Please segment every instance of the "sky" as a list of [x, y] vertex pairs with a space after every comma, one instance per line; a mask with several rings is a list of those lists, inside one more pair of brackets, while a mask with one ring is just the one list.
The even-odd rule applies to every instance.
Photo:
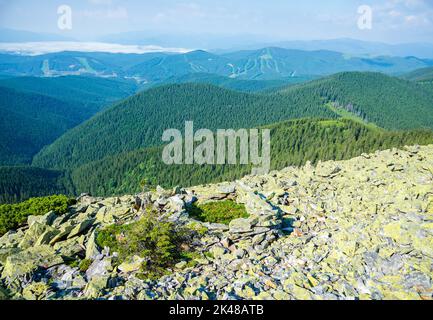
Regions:
[[[268, 40], [313, 40], [344, 38], [350, 38], [391, 43], [416, 42], [426, 42], [433, 43], [433, 0], [294, 0], [122, 0], [0, 0], [0, 28], [5, 28], [37, 32], [61, 34], [82, 41], [95, 41], [106, 35], [128, 32], [146, 31], [150, 34], [169, 34], [174, 35], [205, 34], [231, 36], [251, 35]], [[59, 15], [57, 11], [60, 5], [68, 5], [72, 11], [72, 30], [59, 30], [58, 25]], [[357, 9], [362, 5], [369, 5], [372, 10], [372, 29], [362, 29], [358, 27], [359, 14]]]

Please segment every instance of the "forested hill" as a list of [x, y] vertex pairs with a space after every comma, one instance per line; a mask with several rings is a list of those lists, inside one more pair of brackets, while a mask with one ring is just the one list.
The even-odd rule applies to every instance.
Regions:
[[93, 115], [93, 111], [79, 105], [70, 103], [57, 99], [33, 93], [27, 93], [8, 88], [0, 87], [0, 165], [4, 165], [31, 162], [33, 155], [39, 151], [42, 147], [53, 142], [57, 138], [69, 129], [73, 127]]
[[73, 195], [75, 192], [72, 182], [69, 177], [68, 172], [22, 166], [15, 166], [11, 167], [0, 167], [0, 204], [7, 203], [14, 203], [34, 197], [58, 194], [64, 194]]
[[427, 81], [433, 81], [433, 67], [430, 67], [426, 68], [418, 69], [414, 71], [413, 71], [402, 76], [402, 78], [407, 80], [414, 81], [422, 82]]
[[[271, 169], [280, 169], [292, 165], [302, 165], [309, 161], [348, 159], [362, 154], [390, 148], [416, 144], [433, 144], [433, 131], [423, 131], [391, 132], [367, 126], [351, 120], [343, 119], [332, 120], [320, 119], [301, 119], [275, 124], [267, 127], [271, 129]], [[94, 195], [117, 195], [128, 194], [140, 191], [140, 185], [144, 180], [151, 188], [160, 185], [167, 187], [173, 187], [177, 185], [190, 186], [219, 181], [231, 181], [251, 173], [251, 166], [174, 165], [170, 166], [164, 164], [161, 159], [162, 147], [131, 151], [113, 156], [81, 166], [70, 173], [76, 193], [90, 192]]]
[[19, 77], [0, 80], [0, 86], [14, 89], [23, 92], [40, 94], [62, 100], [70, 103], [79, 104], [81, 108], [86, 108], [92, 116], [101, 109], [108, 106], [115, 102], [134, 94], [137, 91], [138, 87], [135, 81], [123, 81], [96, 77], [72, 76], [64, 76], [62, 77]]
[[323, 107], [322, 103], [307, 92], [303, 91], [289, 95], [261, 95], [236, 92], [205, 84], [177, 84], [163, 86], [146, 91], [132, 97], [97, 115], [90, 120], [68, 132], [54, 143], [43, 150], [35, 157], [33, 164], [40, 167], [61, 169], [74, 168], [86, 163], [102, 159], [107, 156], [113, 155], [142, 148], [163, 144], [161, 138], [164, 130], [172, 128], [184, 129], [185, 121], [193, 121], [196, 129], [207, 128], [212, 130], [222, 128], [248, 128], [277, 122], [285, 120], [306, 117], [318, 117], [337, 118], [336, 114], [330, 110]]
[[362, 118], [366, 121], [374, 123], [383, 128], [390, 129], [402, 129], [433, 128], [433, 91], [421, 84], [411, 82], [377, 73], [350, 72], [338, 74], [301, 85], [292, 86], [278, 92], [288, 96], [298, 95], [300, 91], [306, 91], [317, 99], [322, 99], [326, 102], [333, 102], [336, 108], [335, 112], [348, 111]]

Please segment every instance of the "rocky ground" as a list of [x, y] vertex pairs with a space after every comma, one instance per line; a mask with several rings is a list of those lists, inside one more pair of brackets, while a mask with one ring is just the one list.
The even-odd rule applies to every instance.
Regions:
[[[280, 299], [433, 299], [433, 146], [383, 151], [346, 161], [321, 163], [317, 167], [289, 168], [263, 176], [250, 176], [236, 182], [167, 191], [160, 189], [152, 194], [103, 199], [83, 195], [66, 215], [58, 216], [52, 212], [40, 217], [29, 217], [27, 226], [15, 232], [9, 232], [0, 239], [0, 296], [18, 299]], [[174, 223], [199, 228], [204, 236], [199, 239], [198, 250], [204, 254], [196, 259], [196, 266], [190, 267], [184, 262], [179, 262], [170, 274], [157, 281], [144, 281], [135, 276], [141, 261], [139, 257], [115, 267], [111, 262], [116, 253], [96, 245], [95, 236], [99, 229], [114, 223], [134, 221], [141, 215], [144, 203], [154, 205]], [[218, 201], [232, 199], [245, 205], [251, 217], [232, 221], [229, 226], [197, 222], [188, 217], [184, 207], [194, 201]], [[92, 263], [85, 273], [65, 262], [65, 258], [79, 255]]]

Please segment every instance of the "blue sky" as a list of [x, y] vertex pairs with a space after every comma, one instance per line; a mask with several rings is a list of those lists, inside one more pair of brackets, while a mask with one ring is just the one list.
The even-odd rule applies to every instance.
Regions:
[[[393, 43], [404, 42], [433, 42], [433, 0], [330, 0], [326, 1], [310, 0], [135, 0], [0, 0], [0, 27], [39, 32], [60, 33], [82, 40], [92, 40], [102, 35], [133, 31], [146, 31], [157, 33], [178, 34], [258, 35], [269, 40], [293, 40], [328, 39], [345, 37]], [[57, 7], [64, 4], [72, 7], [73, 27], [72, 31], [60, 31], [57, 27]], [[373, 28], [369, 30], [359, 30], [357, 26], [358, 14], [358, 6], [367, 4], [373, 8]]]

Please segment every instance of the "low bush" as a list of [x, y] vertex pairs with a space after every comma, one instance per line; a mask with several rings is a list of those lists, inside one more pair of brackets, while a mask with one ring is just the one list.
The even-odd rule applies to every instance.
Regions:
[[28, 216], [35, 215], [44, 215], [50, 211], [54, 211], [58, 214], [63, 214], [67, 212], [69, 206], [75, 203], [75, 200], [63, 195], [59, 195], [55, 196], [33, 198], [17, 204], [10, 204], [0, 205], [0, 237], [10, 230], [12, 230], [21, 227], [26, 223]]
[[101, 247], [109, 247], [112, 252], [118, 252], [120, 262], [136, 255], [144, 259], [141, 271], [141, 277], [148, 279], [156, 279], [162, 276], [166, 273], [167, 269], [175, 265], [178, 261], [182, 260], [183, 255], [182, 253], [184, 245], [188, 238], [186, 231], [177, 229], [174, 224], [166, 221], [159, 221], [156, 213], [148, 213], [138, 221], [131, 224], [121, 225], [112, 225], [100, 231], [97, 236], [97, 244]]

